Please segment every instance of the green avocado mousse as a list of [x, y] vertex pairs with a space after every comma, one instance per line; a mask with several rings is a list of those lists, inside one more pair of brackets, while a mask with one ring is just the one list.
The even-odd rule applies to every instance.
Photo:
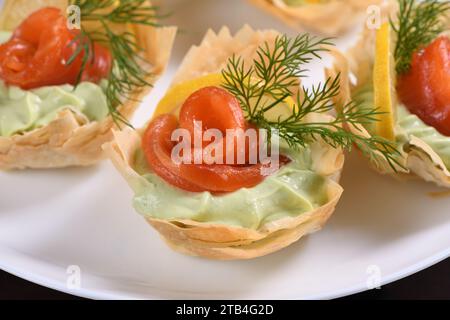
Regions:
[[[129, 125], [129, 119], [139, 105], [139, 101], [152, 87], [153, 82], [161, 75], [167, 65], [175, 34], [175, 28], [158, 28], [156, 20], [155, 9], [148, 0], [130, 8], [125, 2], [109, 3], [98, 1], [94, 3], [83, 2], [78, 4], [79, 10], [73, 11], [66, 0], [56, 1], [45, 0], [29, 6], [23, 1], [5, 0], [0, 18], [0, 104], [0, 170], [60, 168], [72, 166], [91, 166], [104, 158], [101, 146], [112, 138], [111, 128]], [[79, 25], [74, 17], [77, 13], [83, 15], [83, 25]], [[133, 19], [138, 12], [142, 19]], [[98, 21], [84, 25], [84, 21]], [[119, 14], [119, 19], [112, 12]]]
[[14, 86], [7, 86], [0, 81], [0, 136], [7, 137], [33, 130], [40, 127], [46, 126], [57, 118], [59, 112], [65, 109], [69, 109], [75, 113], [80, 113], [90, 121], [100, 121], [106, 118], [109, 112], [104, 91], [102, 86], [89, 82], [83, 82], [75, 87], [71, 85], [50, 86], [26, 91]]
[[[433, 127], [428, 125], [417, 116], [409, 111], [407, 107], [400, 103], [398, 103], [396, 107], [395, 140], [399, 150], [403, 152], [408, 152], [409, 144], [411, 137], [416, 137], [431, 147], [434, 152], [438, 155], [447, 169], [450, 170], [450, 137], [442, 134]], [[373, 85], [368, 85], [355, 93], [357, 102], [358, 100], [361, 106], [367, 106], [373, 104]], [[374, 126], [364, 125], [368, 132], [374, 134], [375, 130]]]
[[[369, 121], [374, 110], [330, 116], [329, 112], [333, 107], [331, 100], [339, 91], [339, 78], [330, 78], [312, 90], [299, 86], [299, 75], [304, 73], [303, 65], [319, 54], [327, 40], [315, 39], [306, 34], [291, 38], [270, 30], [254, 30], [246, 26], [233, 37], [225, 26], [218, 34], [208, 33], [207, 37], [216, 39], [213, 50], [206, 40], [189, 51], [174, 78], [176, 79], [157, 106], [155, 112], [145, 128], [136, 132], [128, 128], [114, 132], [115, 139], [104, 146], [106, 153], [133, 190], [133, 208], [158, 231], [171, 248], [181, 253], [213, 259], [251, 259], [275, 252], [320, 229], [333, 213], [343, 191], [339, 183], [344, 160], [343, 151], [356, 142], [368, 152], [381, 152], [381, 149], [370, 149], [365, 140], [346, 131], [342, 126], [344, 119]], [[235, 51], [222, 55], [229, 42], [224, 39], [232, 39]], [[204, 59], [206, 51], [211, 59]]]

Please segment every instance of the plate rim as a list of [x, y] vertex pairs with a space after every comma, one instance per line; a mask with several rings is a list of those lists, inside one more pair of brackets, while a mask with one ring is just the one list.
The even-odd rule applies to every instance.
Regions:
[[[118, 292], [108, 292], [101, 289], [95, 290], [82, 288], [74, 290], [70, 290], [63, 282], [21, 269], [10, 266], [6, 263], [1, 262], [2, 260], [0, 255], [0, 270], [35, 284], [54, 290], [77, 297], [95, 300], [167, 300], [150, 295], [148, 297], [140, 298]], [[381, 287], [409, 276], [424, 270], [450, 257], [450, 247], [449, 247], [417, 262], [390, 274], [383, 276], [380, 282]], [[329, 300], [344, 297], [363, 292], [369, 291], [365, 282], [360, 284], [329, 292], [323, 294], [319, 294], [303, 297], [293, 297], [289, 295], [283, 298], [287, 300]], [[220, 299], [211, 298], [215, 301]], [[205, 300], [201, 298], [198, 300]]]

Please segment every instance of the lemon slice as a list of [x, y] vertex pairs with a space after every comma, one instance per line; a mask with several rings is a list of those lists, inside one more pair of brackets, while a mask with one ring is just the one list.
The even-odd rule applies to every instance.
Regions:
[[375, 107], [384, 114], [378, 115], [379, 122], [374, 123], [375, 134], [383, 137], [391, 141], [395, 141], [394, 122], [396, 101], [395, 82], [395, 76], [394, 61], [392, 51], [391, 29], [390, 24], [386, 21], [376, 33], [376, 46], [375, 59], [373, 73], [374, 101]]
[[[179, 110], [184, 102], [191, 94], [200, 89], [205, 87], [212, 86], [220, 87], [223, 83], [224, 80], [222, 74], [210, 74], [192, 80], [181, 83], [172, 87], [158, 104], [153, 115], [153, 118], [163, 114], [171, 113], [178, 114]], [[289, 97], [283, 103], [268, 111], [265, 115], [269, 120], [276, 120], [280, 117], [287, 117], [291, 114], [294, 103], [293, 99]]]
[[153, 117], [156, 117], [162, 114], [170, 113], [174, 112], [181, 107], [182, 103], [193, 93], [198, 90], [205, 87], [212, 86], [220, 86], [223, 82], [223, 78], [221, 74], [210, 74], [205, 76], [181, 83], [172, 87], [166, 94], [156, 107]]

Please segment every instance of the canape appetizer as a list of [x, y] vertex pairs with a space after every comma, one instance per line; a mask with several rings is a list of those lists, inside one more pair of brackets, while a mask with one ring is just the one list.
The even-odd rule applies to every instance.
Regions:
[[[344, 101], [352, 99], [360, 100], [361, 104], [373, 105], [381, 112], [376, 123], [362, 127], [349, 126], [353, 132], [363, 132], [365, 136], [380, 135], [396, 144], [400, 153], [394, 166], [388, 165], [382, 160], [377, 162], [376, 167], [380, 172], [396, 175], [414, 174], [424, 179], [445, 187], [450, 187], [450, 50], [449, 27], [446, 15], [449, 11], [450, 2], [429, 1], [419, 2], [412, 0], [399, 0], [398, 15], [390, 21], [385, 21], [378, 30], [365, 30], [358, 45], [344, 55], [338, 52], [334, 52], [336, 59], [334, 70], [329, 70], [329, 76], [340, 71], [342, 84], [339, 100]], [[349, 81], [350, 74], [356, 77], [356, 81]]]
[[[374, 110], [353, 112], [351, 107], [333, 117], [327, 113], [333, 108], [331, 99], [339, 93], [339, 78], [329, 79], [309, 90], [299, 86], [300, 77], [306, 76], [303, 65], [319, 55], [328, 41], [313, 38], [306, 34], [291, 39], [274, 31], [255, 31], [245, 26], [233, 37], [225, 27], [217, 34], [209, 30], [200, 46], [191, 48], [175, 76], [173, 84], [159, 104], [147, 127], [139, 132], [127, 128], [114, 133], [116, 140], [104, 145], [104, 149], [134, 191], [134, 207], [162, 236], [171, 247], [182, 253], [216, 259], [249, 259], [274, 252], [321, 228], [333, 212], [343, 190], [338, 183], [344, 160], [343, 149], [349, 149], [354, 142], [370, 153], [379, 152], [378, 145], [389, 148], [382, 139], [372, 138], [366, 139], [345, 130], [341, 126], [344, 121], [370, 121]], [[230, 132], [252, 132], [256, 130], [257, 143], [252, 143], [251, 135], [240, 144]], [[265, 145], [268, 157], [251, 157], [252, 151], [264, 149]], [[200, 141], [179, 138], [196, 136], [205, 138]], [[219, 136], [205, 137], [212, 128]]]
[[105, 156], [100, 146], [112, 138], [111, 128], [117, 125], [126, 125], [142, 97], [147, 94], [153, 83], [163, 71], [168, 61], [175, 33], [175, 28], [159, 27], [156, 20], [158, 16], [155, 8], [146, 0], [131, 1], [43, 0], [39, 1], [17, 0], [5, 0], [0, 18], [0, 169], [49, 168], [92, 165]]
[[280, 19], [290, 26], [296, 29], [307, 29], [329, 35], [334, 36], [346, 31], [354, 25], [366, 12], [370, 5], [379, 5], [383, 3], [383, 0], [248, 0], [252, 3]]

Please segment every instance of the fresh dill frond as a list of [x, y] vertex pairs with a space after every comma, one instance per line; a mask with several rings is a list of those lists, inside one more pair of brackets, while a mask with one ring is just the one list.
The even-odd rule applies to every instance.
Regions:
[[161, 17], [158, 13], [158, 7], [149, 5], [147, 0], [72, 0], [70, 4], [78, 6], [80, 10], [82, 23], [89, 22], [96, 22], [98, 26], [95, 30], [87, 30], [82, 27], [79, 34], [75, 37], [71, 44], [75, 44], [75, 49], [67, 64], [70, 64], [82, 54], [82, 64], [78, 78], [78, 84], [87, 65], [95, 56], [93, 43], [99, 43], [109, 48], [113, 59], [113, 67], [109, 75], [106, 90], [107, 103], [110, 114], [117, 125], [123, 124], [131, 126], [128, 121], [118, 110], [118, 106], [131, 98], [136, 89], [142, 90], [142, 88], [152, 86], [147, 80], [151, 75], [148, 63], [142, 56], [142, 49], [137, 43], [135, 35], [128, 31], [115, 31], [114, 25], [121, 24], [137, 24], [158, 27], [157, 18]]
[[[393, 143], [381, 137], [375, 136], [367, 137], [353, 133], [345, 129], [345, 125], [367, 125], [378, 120], [380, 113], [376, 108], [365, 108], [354, 102], [348, 104], [330, 121], [311, 122], [306, 116], [319, 113], [326, 114], [333, 110], [333, 98], [337, 97], [340, 91], [340, 75], [339, 75], [309, 89], [303, 86], [299, 88], [299, 78], [304, 76], [306, 69], [302, 68], [303, 64], [310, 62], [315, 57], [320, 58], [320, 53], [327, 50], [322, 45], [330, 45], [329, 39], [318, 40], [308, 35], [299, 35], [293, 40], [284, 35], [276, 38], [273, 44], [266, 43], [257, 50], [257, 57], [253, 60], [251, 65], [246, 65], [242, 58], [233, 56], [228, 60], [227, 65], [222, 72], [224, 80], [223, 86], [239, 100], [246, 116], [247, 121], [257, 126], [269, 130], [276, 130], [279, 136], [292, 148], [304, 147], [319, 138], [332, 147], [350, 150], [354, 144], [365, 154], [373, 160], [378, 161], [378, 155], [382, 155], [394, 171], [400, 164], [396, 157], [400, 154]], [[295, 97], [295, 103], [290, 114], [274, 120], [267, 117], [268, 111], [281, 106], [288, 97]]]
[[399, 11], [397, 17], [397, 21], [390, 21], [391, 25], [397, 36], [397, 41], [394, 54], [396, 62], [396, 70], [397, 74], [403, 74], [409, 70], [414, 52], [422, 47], [427, 45], [439, 35], [443, 30], [444, 25], [442, 21], [442, 15], [446, 13], [450, 8], [450, 1], [428, 0], [424, 1], [408, 0], [399, 0]]
[[331, 45], [330, 39], [316, 39], [307, 34], [297, 36], [293, 41], [285, 35], [276, 38], [273, 47], [268, 43], [261, 46], [257, 52], [258, 58], [253, 61], [253, 66], [247, 69], [241, 57], [232, 56], [222, 73], [225, 79], [224, 88], [239, 99], [244, 110], [250, 119], [254, 117], [261, 109], [270, 108], [264, 98], [269, 97], [274, 98], [276, 104], [282, 101], [287, 97], [292, 95], [292, 88], [298, 86], [299, 77], [300, 79], [307, 70], [300, 69], [299, 65], [305, 64], [311, 61], [315, 57], [319, 57], [320, 52], [327, 51], [322, 46], [327, 45]]

